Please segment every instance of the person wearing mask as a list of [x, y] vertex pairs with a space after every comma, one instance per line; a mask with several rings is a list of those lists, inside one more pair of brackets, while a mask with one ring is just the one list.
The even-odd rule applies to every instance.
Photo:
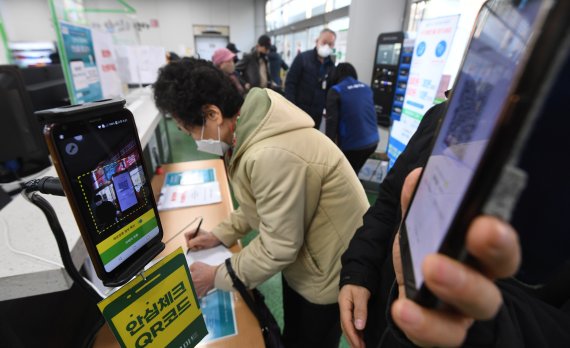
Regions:
[[349, 161], [357, 175], [367, 159], [376, 149], [379, 140], [379, 136], [376, 121], [376, 113], [374, 108], [373, 93], [370, 87], [357, 80], [357, 74], [355, 68], [349, 63], [340, 63], [333, 71], [330, 78], [331, 86], [327, 94], [326, 111], [326, 135], [338, 145]]
[[288, 71], [289, 67], [283, 60], [281, 56], [277, 51], [276, 45], [271, 45], [269, 54], [268, 55], [270, 74], [273, 82], [280, 88], [282, 88], [281, 70]]
[[[323, 134], [315, 129], [313, 121], [302, 111], [279, 94], [269, 89], [253, 88], [243, 99], [232, 86], [228, 78], [210, 63], [203, 60], [190, 59], [183, 62], [162, 67], [154, 87], [154, 100], [161, 111], [172, 115], [179, 127], [196, 140], [199, 150], [225, 156], [228, 174], [239, 208], [225, 221], [210, 231], [199, 230], [197, 236], [188, 240], [188, 248], [203, 249], [222, 244], [229, 247], [254, 228], [260, 232], [245, 248], [230, 258], [236, 274], [248, 288], [253, 288], [277, 273], [282, 271], [283, 283], [284, 325], [283, 338], [288, 347], [338, 347], [340, 336], [339, 308], [337, 304], [340, 258], [353, 234], [354, 226], [362, 225], [362, 216], [369, 206], [362, 186], [342, 152]], [[197, 262], [190, 266], [197, 295], [202, 296], [214, 288], [232, 291], [232, 283], [225, 265], [211, 266]]]
[[267, 55], [271, 45], [271, 39], [266, 35], [261, 35], [258, 40], [257, 44], [249, 54], [244, 54], [243, 58], [236, 64], [236, 70], [240, 73], [242, 78], [245, 82], [246, 91], [254, 87], [268, 88], [272, 86]]
[[327, 80], [334, 67], [334, 63], [331, 57], [334, 48], [336, 37], [336, 33], [329, 29], [323, 29], [317, 39], [315, 48], [301, 53], [296, 56], [287, 75], [285, 83], [285, 94], [288, 99], [312, 117], [315, 123], [315, 127], [319, 129], [325, 105], [327, 88]]
[[245, 95], [245, 90], [238, 76], [235, 71], [235, 66], [234, 62], [235, 54], [226, 48], [218, 48], [214, 53], [212, 57], [212, 61], [214, 65], [225, 73], [230, 79], [233, 85], [238, 91], [241, 96]]

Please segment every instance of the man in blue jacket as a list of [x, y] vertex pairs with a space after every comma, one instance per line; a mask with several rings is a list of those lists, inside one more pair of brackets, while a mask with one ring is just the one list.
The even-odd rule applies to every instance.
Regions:
[[357, 80], [357, 74], [355, 68], [349, 63], [340, 63], [331, 75], [330, 82], [331, 87], [327, 94], [326, 105], [326, 135], [337, 144], [344, 154], [357, 174], [368, 158], [376, 149], [379, 140], [379, 136], [376, 121], [376, 114], [373, 99], [373, 93], [370, 87]]
[[331, 58], [336, 38], [336, 33], [329, 29], [323, 29], [317, 39], [315, 48], [301, 53], [295, 58], [287, 75], [285, 85], [285, 94], [288, 99], [312, 117], [315, 123], [315, 128], [319, 128], [325, 106], [327, 87], [327, 80], [334, 67], [334, 63]]

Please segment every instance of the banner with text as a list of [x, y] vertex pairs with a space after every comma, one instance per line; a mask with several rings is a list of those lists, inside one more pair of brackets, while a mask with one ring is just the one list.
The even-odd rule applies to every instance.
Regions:
[[191, 348], [196, 346], [208, 333], [190, 275], [186, 258], [181, 248], [178, 249], [144, 272], [145, 278], [138, 276], [98, 304], [99, 308], [121, 347], [165, 347], [170, 348], [184, 347]]
[[460, 15], [455, 15], [425, 20], [419, 24], [407, 86], [402, 113], [400, 121], [394, 121], [391, 131], [388, 147], [389, 167], [391, 168], [397, 158], [405, 148], [408, 142], [416, 130], [425, 113], [434, 103], [447, 59]]
[[119, 70], [117, 60], [115, 53], [115, 47], [112, 35], [108, 33], [93, 29], [92, 34], [93, 42], [98, 70], [100, 77], [103, 96], [105, 98], [113, 98], [122, 96], [122, 82], [119, 74]]
[[71, 77], [73, 96], [73, 103], [81, 103], [103, 99], [102, 89], [99, 74], [97, 67], [91, 29], [84, 27], [73, 25], [62, 21], [60, 24], [63, 43]]

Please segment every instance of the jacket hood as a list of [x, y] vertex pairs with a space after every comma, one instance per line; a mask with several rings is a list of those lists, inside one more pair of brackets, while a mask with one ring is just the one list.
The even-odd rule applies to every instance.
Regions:
[[236, 141], [233, 155], [230, 161], [230, 168], [242, 155], [251, 145], [268, 138], [284, 133], [300, 129], [314, 127], [314, 121], [304, 112], [279, 94], [269, 89], [254, 88], [249, 91], [240, 111], [240, 115], [237, 122], [237, 126], [235, 131]]

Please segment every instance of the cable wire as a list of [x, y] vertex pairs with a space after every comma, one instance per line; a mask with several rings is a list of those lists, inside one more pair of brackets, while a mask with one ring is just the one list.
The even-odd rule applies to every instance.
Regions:
[[16, 254], [22, 255], [42, 261], [58, 267], [64, 268], [63, 264], [45, 258], [31, 253], [16, 249], [12, 244], [10, 239], [8, 226], [4, 218], [0, 217], [0, 225], [1, 229], [4, 233], [6, 244], [9, 250]]

